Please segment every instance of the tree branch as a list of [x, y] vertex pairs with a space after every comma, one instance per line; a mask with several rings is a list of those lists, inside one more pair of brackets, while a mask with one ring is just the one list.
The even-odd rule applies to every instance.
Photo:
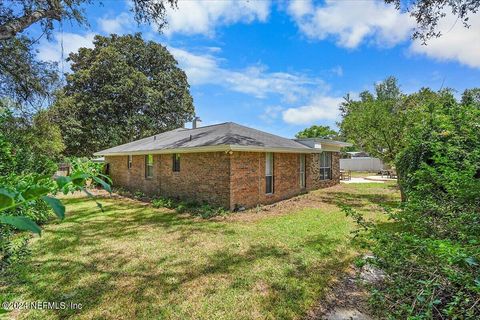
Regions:
[[4, 24], [0, 26], [0, 40], [7, 40], [14, 37], [18, 33], [22, 31], [31, 25], [45, 18], [54, 19], [58, 21], [61, 19], [61, 11], [58, 7], [57, 9], [45, 10], [36, 10], [21, 17], [15, 19]]

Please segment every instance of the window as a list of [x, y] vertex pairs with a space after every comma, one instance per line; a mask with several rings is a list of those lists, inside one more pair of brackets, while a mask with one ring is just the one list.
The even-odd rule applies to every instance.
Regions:
[[178, 154], [173, 154], [172, 157], [172, 168], [173, 172], [179, 172], [180, 170], [180, 155]]
[[321, 153], [320, 154], [320, 180], [331, 180], [332, 178], [331, 168], [332, 158], [332, 153], [330, 152], [323, 152]]
[[128, 155], [127, 166], [128, 169], [131, 169], [132, 167], [132, 155]]
[[273, 192], [273, 153], [266, 153], [266, 163], [265, 167], [266, 183], [266, 193], [268, 194], [272, 194]]
[[302, 189], [306, 187], [306, 173], [305, 175], [306, 159], [305, 154], [300, 154], [299, 157], [300, 157], [299, 169], [299, 176], [300, 188], [302, 188]]
[[146, 155], [145, 158], [145, 177], [148, 178], [152, 178], [153, 176], [153, 155]]

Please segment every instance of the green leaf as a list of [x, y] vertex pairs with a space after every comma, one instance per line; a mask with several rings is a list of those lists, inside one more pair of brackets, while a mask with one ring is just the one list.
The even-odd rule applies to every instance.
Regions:
[[34, 233], [41, 234], [41, 230], [39, 226], [34, 222], [28, 218], [27, 217], [19, 216], [0, 216], [0, 222], [11, 225], [15, 227], [20, 230], [30, 231]]
[[4, 189], [0, 189], [0, 211], [5, 208], [7, 208], [15, 204], [14, 198], [8, 191]]
[[65, 207], [61, 202], [61, 201], [55, 198], [47, 196], [43, 196], [42, 199], [52, 208], [54, 212], [59, 218], [63, 220], [65, 216]]
[[102, 185], [103, 188], [110, 193], [112, 193], [111, 186], [107, 183], [101, 179], [97, 177], [93, 177], [93, 180]]
[[99, 172], [98, 176], [103, 177], [107, 183], [112, 184], [112, 179], [107, 175], [100, 173]]
[[90, 177], [88, 174], [82, 173], [78, 173], [74, 174], [70, 177], [73, 183], [74, 184], [78, 186], [83, 186], [85, 179], [89, 178]]
[[61, 189], [67, 184], [71, 182], [73, 180], [70, 177], [66, 176], [59, 176], [56, 178], [56, 182], [59, 188], [60, 189]]
[[26, 191], [25, 191], [21, 193], [22, 197], [26, 200], [30, 200], [38, 198], [43, 195], [47, 194], [49, 191], [50, 190], [46, 187], [42, 186], [35, 186], [37, 185], [29, 187]]
[[89, 175], [85, 173], [79, 172], [72, 174], [70, 177], [72, 180], [85, 179], [89, 178]]

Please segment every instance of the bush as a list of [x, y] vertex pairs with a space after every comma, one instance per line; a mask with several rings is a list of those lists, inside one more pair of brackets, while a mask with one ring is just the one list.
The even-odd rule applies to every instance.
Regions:
[[133, 197], [136, 199], [142, 199], [146, 197], [146, 194], [143, 192], [138, 190], [133, 193]]
[[0, 252], [1, 256], [0, 263], [0, 275], [11, 265], [16, 263], [20, 261], [28, 255], [28, 241], [30, 238], [30, 234], [19, 234], [14, 231], [11, 227], [3, 225], [0, 229]]
[[[402, 319], [480, 319], [480, 110], [478, 106], [458, 103], [448, 91], [436, 93], [426, 90], [417, 94], [418, 105], [410, 111], [408, 130], [405, 142], [406, 146], [400, 153], [396, 162], [397, 169], [402, 173], [400, 182], [407, 199], [400, 210], [389, 212], [390, 217], [396, 224], [395, 230], [368, 226], [366, 236], [370, 242], [370, 248], [375, 257], [372, 261], [388, 275], [382, 286], [373, 288], [372, 303], [379, 318]], [[362, 224], [362, 219], [346, 211]]]
[[155, 208], [159, 208], [163, 207], [171, 209], [174, 209], [175, 207], [175, 203], [172, 199], [166, 198], [154, 198], [152, 201], [152, 206]]
[[180, 213], [185, 213], [188, 209], [187, 205], [183, 203], [181, 203], [177, 205], [175, 209], [176, 212], [182, 214]]
[[204, 204], [196, 210], [196, 214], [200, 216], [205, 219], [211, 218], [212, 217], [225, 215], [229, 212], [222, 207], [214, 207], [207, 204]]

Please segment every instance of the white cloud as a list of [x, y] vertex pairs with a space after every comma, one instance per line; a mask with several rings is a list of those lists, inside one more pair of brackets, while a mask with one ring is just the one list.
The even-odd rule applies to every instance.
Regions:
[[380, 1], [371, 0], [365, 1], [346, 0], [342, 1], [338, 1], [326, 0], [324, 5], [314, 6], [310, 0], [297, 0], [290, 3], [288, 11], [298, 25], [301, 31], [311, 38], [322, 40], [332, 36], [335, 39], [338, 46], [349, 48], [354, 48], [358, 46], [367, 39], [371, 40], [378, 45], [385, 46], [392, 46], [409, 38], [414, 22], [412, 18], [407, 14], [398, 12], [392, 5], [388, 5]]
[[211, 84], [222, 86], [230, 90], [252, 95], [258, 98], [264, 98], [270, 94], [277, 94], [282, 96], [287, 102], [295, 102], [299, 97], [309, 95], [309, 88], [325, 89], [326, 85], [321, 79], [308, 77], [304, 75], [281, 72], [269, 72], [265, 67], [256, 65], [240, 70], [232, 70], [224, 68], [220, 65], [221, 59], [209, 54], [195, 54], [179, 48], [169, 47], [170, 52], [174, 55], [182, 68], [186, 72], [190, 84], [194, 85]]
[[338, 119], [339, 115], [339, 104], [345, 99], [338, 97], [320, 96], [316, 96], [306, 105], [295, 108], [289, 108], [282, 112], [282, 116], [284, 121], [291, 124], [310, 124], [322, 120], [334, 120]]
[[167, 8], [167, 17], [168, 25], [164, 30], [164, 34], [169, 35], [176, 33], [213, 35], [218, 25], [227, 25], [240, 22], [245, 23], [250, 23], [256, 20], [265, 22], [270, 12], [270, 0], [256, 1], [241, 1], [229, 0], [215, 1], [193, 0], [180, 0], [178, 3], [178, 9]]
[[109, 34], [115, 33], [116, 34], [121, 34], [129, 30], [128, 26], [132, 25], [134, 22], [130, 14], [124, 12], [113, 18], [109, 18], [105, 17], [97, 20], [99, 26], [102, 31]]
[[465, 65], [476, 68], [480, 68], [480, 14], [471, 15], [469, 20], [470, 28], [465, 28], [462, 22], [450, 13], [445, 18], [440, 21], [438, 29], [442, 32], [442, 36], [438, 38], [433, 38], [428, 41], [426, 45], [422, 45], [420, 41], [414, 41], [410, 48], [411, 52], [421, 54], [440, 60], [455, 60]]
[[66, 59], [71, 52], [77, 52], [79, 48], [84, 47], [89, 48], [93, 48], [93, 40], [95, 35], [94, 33], [90, 33], [83, 35], [72, 33], [55, 33], [53, 41], [49, 42], [45, 40], [41, 43], [39, 47], [38, 58], [45, 61], [61, 61], [62, 45], [62, 39], [63, 41], [63, 45], [64, 59]]
[[279, 117], [281, 113], [284, 109], [282, 106], [274, 105], [276, 106], [269, 106], [265, 108], [264, 112], [260, 115], [260, 119], [268, 123], [272, 123]]

